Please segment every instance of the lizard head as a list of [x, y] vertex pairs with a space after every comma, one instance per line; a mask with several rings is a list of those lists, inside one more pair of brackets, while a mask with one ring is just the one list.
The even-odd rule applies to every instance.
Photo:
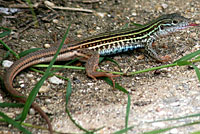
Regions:
[[184, 17], [177, 13], [172, 13], [174, 14], [170, 14], [164, 15], [158, 18], [158, 19], [160, 22], [158, 27], [159, 27], [157, 34], [161, 36], [167, 35], [187, 28], [193, 26], [198, 26], [198, 24], [192, 23], [193, 22], [189, 19]]

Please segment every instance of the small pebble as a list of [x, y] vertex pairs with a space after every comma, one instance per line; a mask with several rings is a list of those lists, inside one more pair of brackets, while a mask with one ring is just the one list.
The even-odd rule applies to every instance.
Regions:
[[175, 107], [180, 106], [180, 102], [174, 102], [170, 104], [170, 105]]
[[163, 9], [165, 9], [169, 6], [167, 4], [163, 3], [161, 5]]
[[20, 84], [20, 87], [23, 88], [25, 87], [25, 84]]
[[31, 115], [35, 115], [36, 112], [35, 111], [33, 108], [30, 108], [29, 112]]
[[3, 68], [4, 67], [8, 67], [7, 68], [11, 66], [13, 63], [13, 62], [8, 60], [4, 60], [2, 63]]
[[33, 74], [27, 74], [25, 75], [29, 78], [32, 78], [33, 76]]
[[162, 11], [162, 7], [160, 5], [156, 5], [155, 8], [158, 12], [161, 12]]
[[1, 95], [0, 93], [0, 103], [3, 103], [4, 101], [2, 96]]
[[55, 76], [51, 77], [50, 76], [49, 80], [51, 83], [59, 85], [60, 84], [64, 84], [64, 81], [60, 79]]
[[106, 13], [97, 12], [96, 15], [102, 18], [104, 18], [106, 15]]
[[91, 86], [95, 84], [93, 83], [87, 83], [87, 85]]
[[96, 29], [96, 30], [100, 30], [101, 28], [97, 26]]
[[194, 7], [191, 7], [190, 11], [193, 12], [195, 11]]
[[52, 46], [49, 44], [44, 44], [44, 48], [50, 48]]
[[192, 37], [196, 37], [198, 35], [194, 32], [190, 34], [191, 39]]
[[7, 116], [11, 118], [14, 118], [15, 117], [15, 113], [6, 113]]
[[58, 22], [58, 19], [53, 19], [53, 21], [52, 22], [56, 24], [58, 24], [59, 20]]
[[49, 86], [42, 86], [39, 91], [41, 93], [45, 93], [49, 91], [50, 90]]
[[195, 20], [196, 25], [197, 24], [200, 24], [200, 20]]
[[44, 1], [44, 3], [46, 6], [53, 7], [55, 6], [55, 4], [49, 1]]
[[137, 16], [137, 14], [138, 13], [134, 12], [133, 11], [132, 16]]
[[51, 99], [45, 99], [45, 103], [48, 104], [52, 103], [51, 102]]
[[17, 82], [20, 84], [23, 84], [24, 82], [25, 81], [21, 80]]

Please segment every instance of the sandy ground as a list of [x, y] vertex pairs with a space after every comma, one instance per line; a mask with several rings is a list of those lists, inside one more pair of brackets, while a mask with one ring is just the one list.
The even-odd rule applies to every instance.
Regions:
[[[83, 38], [107, 31], [119, 29], [132, 22], [143, 24], [163, 14], [178, 12], [184, 16], [193, 20], [197, 23], [200, 23], [200, 1], [196, 0], [175, 0], [162, 1], [154, 0], [115, 0], [109, 1], [103, 0], [99, 2], [88, 3], [68, 1], [64, 2], [58, 1], [54, 1], [56, 5], [70, 7], [85, 8], [94, 10], [98, 13], [71, 12], [73, 11], [56, 10], [60, 16], [50, 21], [40, 21], [38, 29], [33, 26], [20, 33], [18, 29], [22, 29], [27, 25], [27, 21], [31, 20], [32, 16], [30, 12], [17, 13], [18, 18], [12, 19], [1, 19], [2, 26], [13, 29], [12, 36], [4, 39], [4, 40], [14, 51], [18, 53], [31, 48], [40, 47], [44, 47], [44, 44], [52, 44], [57, 40], [62, 38], [69, 24], [72, 23], [69, 35], [69, 40], [75, 40]], [[153, 123], [146, 123], [152, 121], [175, 117], [179, 117], [199, 113], [200, 111], [200, 85], [194, 70], [191, 67], [185, 66], [183, 67], [176, 67], [163, 69], [158, 73], [153, 72], [145, 73], [134, 76], [115, 78], [116, 82], [130, 92], [131, 100], [131, 108], [129, 122], [129, 126], [136, 126], [128, 132], [131, 134], [146, 132], [146, 131], [189, 123], [195, 121], [199, 121], [199, 118], [191, 118], [173, 121]], [[124, 128], [127, 99], [127, 95], [111, 87], [102, 80], [94, 81], [86, 76], [84, 70], [63, 70], [57, 73], [72, 80], [72, 85], [73, 89], [68, 107], [75, 120], [85, 128], [90, 130], [102, 127], [97, 133], [111, 133]], [[83, 133], [70, 120], [65, 111], [65, 96], [67, 82], [58, 85], [51, 83], [48, 79], [43, 86], [44, 91], [39, 93], [36, 101], [50, 117], [54, 130], [65, 133]], [[200, 40], [199, 28], [191, 28], [171, 36], [158, 40], [156, 44], [156, 51], [161, 55], [170, 55], [173, 61], [185, 55], [200, 49]], [[123, 71], [127, 70], [129, 72], [161, 65], [148, 58], [140, 59], [140, 57], [144, 55], [140, 52], [136, 51], [110, 57], [117, 61]], [[25, 70], [18, 75], [15, 81], [16, 89], [26, 95], [29, 93], [41, 76], [40, 74], [29, 70]], [[25, 122], [37, 125], [46, 126], [46, 122], [31, 108], [30, 113]], [[189, 127], [175, 128], [165, 133], [176, 134], [187, 134], [199, 130], [200, 125], [194, 125]], [[0, 122], [0, 133], [17, 133], [19, 131], [9, 125]], [[11, 117], [15, 117], [23, 109], [15, 108], [0, 108], [0, 110]], [[99, 67], [104, 70], [119, 71], [115, 64], [105, 60]], [[15, 102], [7, 95], [0, 90], [0, 102]], [[51, 10], [47, 9], [41, 9], [36, 14], [50, 14]], [[34, 129], [28, 128], [33, 133], [47, 133], [47, 131], [42, 131]], [[0, 45], [0, 50], [1, 54], [6, 54], [5, 48]], [[0, 65], [1, 75], [3, 75], [6, 69]], [[11, 61], [17, 60], [13, 56], [9, 56], [7, 59]], [[196, 63], [197, 67], [200, 68], [200, 64]], [[1, 56], [0, 60], [6, 60]]]

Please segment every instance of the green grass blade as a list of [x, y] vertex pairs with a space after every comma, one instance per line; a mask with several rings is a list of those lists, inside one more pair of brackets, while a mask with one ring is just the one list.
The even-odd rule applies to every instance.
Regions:
[[[63, 65], [54, 65], [51, 67], [56, 68], [61, 68], [74, 69], [83, 70], [86, 68], [84, 67], [71, 66]], [[39, 64], [37, 65], [32, 66], [35, 67], [41, 67], [39, 68], [44, 67], [45, 67], [45, 68], [49, 66], [45, 64]]]
[[99, 57], [99, 63], [101, 63], [104, 59], [106, 57]]
[[77, 123], [76, 124], [76, 120], [74, 120], [67, 107], [66, 108], [66, 112], [68, 115], [70, 119], [73, 123], [75, 125], [81, 130], [85, 131], [87, 133], [92, 133], [86, 129], [85, 129]]
[[128, 100], [126, 110], [125, 124], [125, 126], [126, 130], [128, 127], [129, 113], [130, 113], [131, 99], [129, 93], [128, 96]]
[[198, 56], [194, 59], [200, 59], [200, 56]]
[[198, 124], [200, 124], [200, 121], [194, 121], [196, 122], [187, 123], [182, 125], [170, 127], [162, 129], [153, 130], [148, 132], [144, 132], [144, 134], [156, 134], [165, 132], [175, 128], [186, 127], [186, 126], [190, 126]]
[[1, 112], [0, 111], [0, 115], [7, 123], [11, 124], [25, 134], [31, 134], [31, 132], [30, 132], [23, 127], [21, 126], [22, 125], [12, 119], [8, 117], [8, 116]]
[[188, 61], [179, 61], [177, 62], [176, 62], [178, 66], [183, 66], [192, 64]]
[[193, 64], [190, 65], [194, 68], [199, 81], [200, 83], [200, 72], [198, 67]]
[[0, 103], [0, 107], [5, 108], [5, 107], [14, 108], [20, 108], [24, 106], [24, 104], [18, 103], [20, 104], [14, 103], [9, 103], [3, 102], [5, 103]]
[[33, 49], [29, 49], [24, 51], [20, 53], [19, 52], [19, 57], [22, 57], [29, 54], [30, 53], [40, 50], [42, 48], [31, 48]]
[[0, 39], [0, 43], [9, 51], [18, 59], [19, 59], [19, 56], [6, 44], [1, 40]]
[[[127, 94], [130, 93], [128, 91], [117, 83], [115, 83], [115, 88]], [[107, 83], [113, 87], [113, 83], [112, 80], [111, 80], [107, 77], [101, 77], [101, 79], [102, 79]]]
[[160, 129], [147, 132], [142, 133], [144, 134], [157, 134], [165, 132], [170, 130], [174, 128], [175, 127], [168, 127], [170, 128]]
[[6, 30], [4, 32], [0, 33], [0, 38], [4, 37], [10, 34], [11, 33], [11, 29], [7, 28], [0, 27], [0, 29]]
[[114, 134], [123, 134], [127, 132], [133, 128], [135, 127], [133, 126], [129, 127], [124, 129], [122, 129], [118, 131], [113, 133]]
[[75, 121], [69, 111], [67, 107], [67, 103], [68, 104], [71, 93], [72, 92], [71, 81], [68, 79], [67, 87], [66, 92], [66, 109], [65, 109], [67, 114], [68, 114], [69, 117], [72, 122], [81, 130], [85, 131], [87, 133], [93, 133], [93, 131], [90, 131], [84, 128]]
[[72, 89], [71, 85], [71, 81], [69, 80], [68, 80], [66, 94], [66, 109], [69, 101], [69, 99], [71, 95]]
[[39, 25], [37, 19], [37, 17], [34, 11], [33, 6], [31, 2], [31, 0], [26, 0], [26, 2], [27, 2], [29, 6], [34, 20], [36, 28], [38, 25]]
[[182, 61], [186, 61], [191, 59], [198, 55], [200, 55], [200, 50], [198, 50], [194, 52], [182, 57], [174, 62], [175, 63]]
[[21, 118], [20, 119], [22, 123], [25, 119], [27, 115], [31, 105], [33, 102], [40, 88], [43, 84], [46, 79], [47, 79], [49, 75], [51, 75], [50, 69], [51, 69], [54, 63], [55, 62], [58, 55], [64, 43], [64, 41], [66, 38], [68, 34], [70, 26], [69, 26], [66, 32], [60, 45], [58, 48], [58, 49], [52, 60], [49, 65], [45, 72], [45, 74], [43, 76], [35, 86], [32, 90], [28, 97], [24, 107], [23, 111], [21, 115]]
[[129, 23], [132, 25], [138, 27], [138, 28], [144, 26], [141, 24], [133, 23]]
[[148, 123], [160, 122], [163, 121], [169, 121], [182, 119], [195, 117], [199, 117], [200, 115], [200, 113], [196, 114], [193, 114], [181, 117], [176, 118], [172, 118], [161, 120], [160, 120], [149, 122]]

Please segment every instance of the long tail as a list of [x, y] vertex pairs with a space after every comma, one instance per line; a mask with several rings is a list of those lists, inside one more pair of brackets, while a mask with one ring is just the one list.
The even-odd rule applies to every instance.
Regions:
[[[33, 59], [37, 59], [39, 55], [38, 53], [44, 52], [50, 50], [42, 50], [39, 52], [34, 52], [24, 57], [23, 57], [15, 62], [6, 72], [4, 79], [4, 84], [6, 88], [7, 91], [11, 94], [14, 99], [20, 102], [25, 103], [27, 99], [28, 98], [22, 97], [16, 97], [18, 96], [22, 96], [24, 95], [15, 90], [13, 86], [12, 85], [14, 77], [22, 70], [28, 67], [38, 63], [42, 63], [40, 62], [42, 61], [36, 60]], [[35, 103], [32, 103], [32, 107], [45, 119], [48, 125], [49, 130], [50, 134], [53, 134], [53, 129], [50, 121], [48, 117], [44, 111]], [[26, 57], [30, 57], [28, 56], [32, 57], [31, 59]], [[45, 55], [41, 55], [41, 58], [43, 56]]]

